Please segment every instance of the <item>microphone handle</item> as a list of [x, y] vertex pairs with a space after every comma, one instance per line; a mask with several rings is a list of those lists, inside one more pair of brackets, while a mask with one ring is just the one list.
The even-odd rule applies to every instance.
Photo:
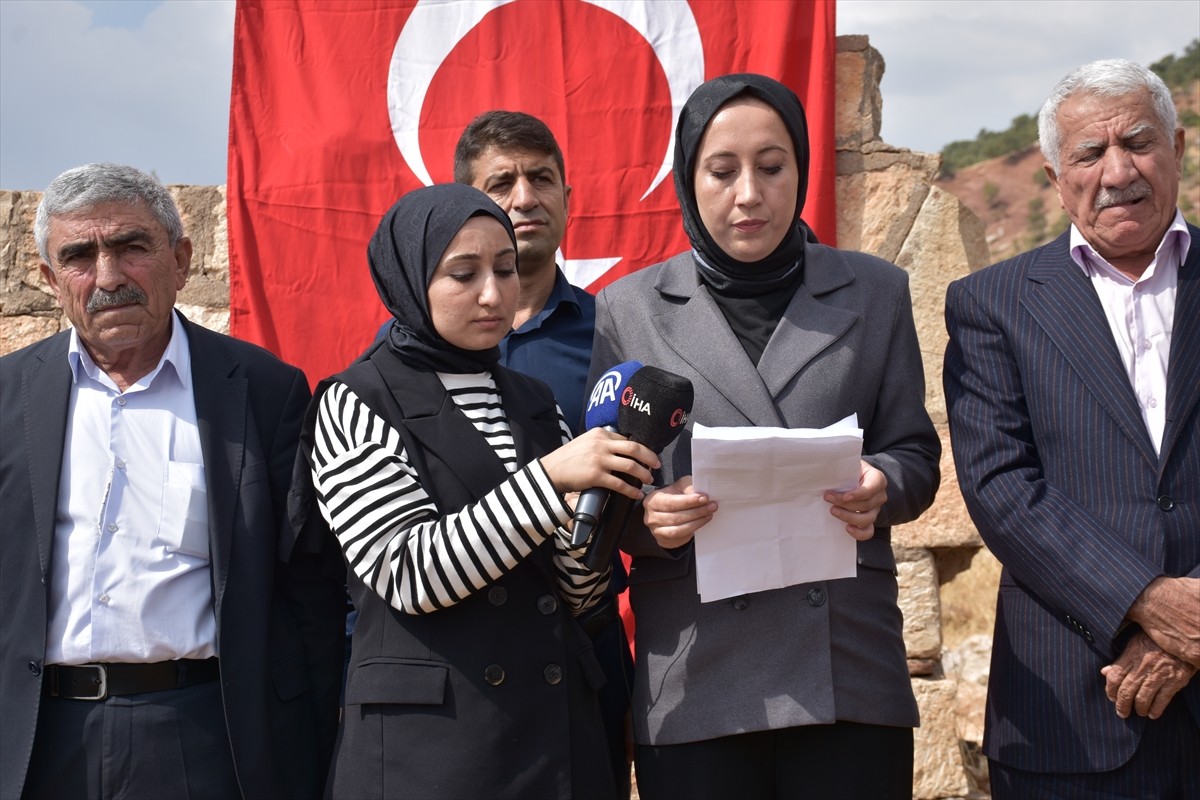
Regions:
[[[612, 555], [627, 524], [632, 511], [638, 502], [621, 494], [614, 493], [606, 506], [600, 523], [585, 553], [584, 564], [592, 572], [601, 572], [611, 563]], [[634, 479], [622, 474], [623, 478], [631, 485], [639, 485]]]
[[[574, 523], [572, 527], [571, 546], [576, 547], [583, 545], [588, 539], [599, 523], [600, 518], [609, 500], [610, 490], [595, 487], [582, 491], [573, 512]], [[616, 432], [616, 428], [610, 425], [603, 428], [610, 432]]]

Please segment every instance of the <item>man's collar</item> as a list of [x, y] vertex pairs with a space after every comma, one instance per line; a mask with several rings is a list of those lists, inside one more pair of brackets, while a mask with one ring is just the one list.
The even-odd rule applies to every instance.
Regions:
[[[1173, 242], [1175, 246], [1174, 251], [1178, 260], [1177, 266], [1181, 265], [1186, 256], [1191, 244], [1191, 235], [1183, 215], [1178, 208], [1172, 221], [1155, 251], [1155, 264], [1164, 252], [1169, 252], [1168, 243]], [[1073, 223], [1070, 227], [1069, 250], [1072, 259], [1086, 275], [1090, 276], [1092, 265], [1101, 265], [1116, 273], [1115, 268], [1089, 244]]]
[[[178, 313], [171, 311], [172, 327], [171, 336], [162, 356], [154, 369], [136, 382], [135, 386], [148, 387], [163, 368], [165, 364], [170, 366], [169, 372], [174, 372], [184, 390], [190, 391], [192, 381], [188, 340]], [[67, 355], [73, 381], [77, 385], [85, 377], [115, 389], [115, 383], [98, 366], [82, 344], [77, 329], [71, 328]]]
[[574, 289], [560, 267], [556, 266], [555, 282], [542, 310], [554, 310], [562, 302], [572, 303], [578, 310], [579, 304]]

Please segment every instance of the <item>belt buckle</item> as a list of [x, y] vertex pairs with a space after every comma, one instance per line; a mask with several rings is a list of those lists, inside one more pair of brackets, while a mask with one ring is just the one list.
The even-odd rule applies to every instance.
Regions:
[[98, 677], [98, 686], [97, 693], [91, 696], [79, 695], [75, 696], [74, 699], [93, 701], [100, 701], [106, 699], [107, 695], [107, 674], [105, 665], [101, 664], [87, 664], [78, 668], [94, 669]]

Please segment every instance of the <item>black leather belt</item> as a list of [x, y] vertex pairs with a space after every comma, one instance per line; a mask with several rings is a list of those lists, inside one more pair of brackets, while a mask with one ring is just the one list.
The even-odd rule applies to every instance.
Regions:
[[219, 660], [214, 657], [202, 660], [185, 659], [152, 663], [119, 663], [72, 665], [50, 665], [46, 667], [43, 686], [50, 696], [72, 699], [100, 701], [110, 696], [132, 695], [187, 687], [217, 680], [219, 676]]
[[618, 615], [618, 605], [614, 597], [609, 593], [596, 605], [579, 616], [577, 620], [589, 637], [593, 639], [604, 630]]

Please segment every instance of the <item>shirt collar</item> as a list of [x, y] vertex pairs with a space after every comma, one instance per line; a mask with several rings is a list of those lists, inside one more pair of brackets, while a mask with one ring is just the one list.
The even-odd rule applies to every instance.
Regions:
[[[1175, 267], [1181, 266], [1191, 245], [1191, 236], [1182, 214], [1178, 208], [1172, 222], [1155, 252], [1155, 259], [1153, 264], [1157, 265], [1162, 257], [1173, 258]], [[1094, 270], [1101, 269], [1111, 273], [1118, 273], [1086, 240], [1073, 223], [1070, 228], [1069, 251], [1072, 259], [1083, 271], [1089, 278]]]
[[529, 318], [518, 330], [522, 332], [540, 327], [541, 323], [557, 310], [562, 304], [567, 304], [573, 308], [576, 315], [581, 313], [578, 300], [572, 287], [561, 268], [556, 267], [555, 281], [551, 291], [541, 311]]
[[[134, 387], [149, 387], [161, 372], [174, 374], [182, 387], [187, 391], [191, 390], [190, 348], [178, 314], [173, 311], [171, 336], [167, 346], [157, 365], [149, 374], [138, 380]], [[77, 329], [71, 328], [67, 357], [72, 373], [73, 382], [77, 385], [85, 377], [107, 386], [116, 387], [111, 379], [101, 370], [81, 343]]]

